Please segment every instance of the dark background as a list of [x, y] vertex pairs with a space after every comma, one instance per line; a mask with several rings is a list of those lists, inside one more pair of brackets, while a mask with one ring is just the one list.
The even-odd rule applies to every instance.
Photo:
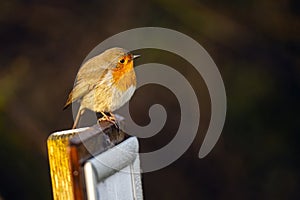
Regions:
[[[185, 154], [169, 166], [161, 170], [143, 175], [143, 186], [145, 199], [300, 199], [299, 126], [300, 72], [299, 47], [300, 37], [299, 0], [284, 0], [276, 2], [272, 0], [232, 0], [228, 1], [212, 0], [199, 1], [193, 0], [178, 1], [156, 0], [150, 2], [134, 0], [122, 1], [59, 1], [11, 0], [0, 2], [0, 170], [0, 199], [51, 199], [51, 186], [47, 156], [46, 141], [49, 134], [58, 130], [69, 129], [73, 123], [71, 110], [61, 111], [68, 94], [71, 89], [78, 69], [87, 54], [104, 39], [127, 29], [146, 26], [156, 26], [174, 29], [190, 36], [199, 42], [209, 53], [217, 65], [223, 78], [227, 94], [228, 105], [226, 122], [220, 139], [211, 153], [202, 160], [197, 157], [210, 118], [209, 99], [206, 87], [200, 76], [195, 77], [190, 65], [180, 68], [184, 62], [175, 55], [149, 50], [142, 52], [144, 56], [136, 63], [159, 62], [173, 66], [186, 76], [196, 90], [201, 103], [201, 116], [200, 129], [196, 139]], [[147, 123], [147, 107], [161, 98], [169, 114], [168, 121], [162, 132], [151, 138], [141, 140], [141, 151], [153, 150], [161, 147], [171, 140], [175, 133], [179, 119], [178, 101], [165, 88], [145, 86], [135, 94], [130, 104], [134, 119], [142, 125]]]

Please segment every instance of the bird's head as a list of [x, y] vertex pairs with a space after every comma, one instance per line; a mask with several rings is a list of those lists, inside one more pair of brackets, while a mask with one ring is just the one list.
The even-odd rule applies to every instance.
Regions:
[[138, 55], [134, 55], [130, 52], [125, 49], [117, 47], [106, 50], [107, 51], [103, 52], [103, 57], [109, 65], [108, 64], [108, 69], [112, 71], [113, 76], [115, 80], [119, 80], [119, 78], [120, 78], [128, 72], [132, 71], [133, 69], [134, 59], [138, 58], [140, 56]]

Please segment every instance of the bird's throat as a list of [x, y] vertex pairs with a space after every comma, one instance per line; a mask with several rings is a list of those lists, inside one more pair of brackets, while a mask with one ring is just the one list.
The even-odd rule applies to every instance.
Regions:
[[133, 67], [133, 61], [130, 61], [123, 67], [119, 69], [113, 70], [112, 74], [113, 78], [113, 86], [120, 90], [121, 91], [126, 91], [129, 87], [133, 85], [134, 87], [136, 84], [136, 78], [135, 73]]

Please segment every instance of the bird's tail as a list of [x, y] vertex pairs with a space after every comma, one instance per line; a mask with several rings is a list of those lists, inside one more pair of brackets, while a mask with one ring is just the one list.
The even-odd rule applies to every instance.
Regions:
[[72, 94], [71, 92], [63, 108], [64, 111], [66, 109], [71, 105], [72, 101]]

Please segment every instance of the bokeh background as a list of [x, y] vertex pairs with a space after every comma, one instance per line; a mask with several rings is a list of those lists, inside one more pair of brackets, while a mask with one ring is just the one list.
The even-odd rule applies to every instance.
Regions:
[[[95, 46], [108, 37], [127, 29], [145, 26], [156, 26], [174, 29], [190, 36], [199, 42], [208, 52], [218, 66], [226, 87], [228, 105], [226, 123], [220, 139], [211, 153], [203, 159], [199, 159], [197, 155], [209, 123], [210, 111], [210, 103], [207, 89], [200, 76], [196, 76], [191, 66], [182, 59], [173, 54], [151, 50], [144, 50], [142, 58], [136, 63], [158, 62], [172, 66], [186, 76], [196, 90], [200, 102], [201, 114], [200, 129], [196, 139], [186, 153], [171, 165], [159, 171], [143, 174], [144, 199], [300, 199], [300, 162], [299, 133], [300, 67], [299, 50], [300, 38], [299, 1], [295, 0], [274, 1], [270, 0], [233, 0], [227, 1], [213, 0], [172, 0], [139, 1], [135, 0], [120, 1], [116, 0], [107, 1], [95, 0], [87, 1], [11, 0], [0, 2], [0, 172], [0, 199], [52, 199], [51, 186], [47, 156], [46, 141], [49, 134], [58, 130], [69, 129], [73, 123], [71, 109], [63, 111], [62, 108], [71, 89], [78, 69], [85, 57]], [[147, 109], [152, 103], [160, 102], [165, 105], [168, 112], [168, 122], [161, 132], [152, 138], [140, 140], [142, 152], [160, 148], [175, 136], [180, 113], [176, 99], [166, 89], [155, 86], [145, 86], [136, 93], [130, 104], [133, 117], [141, 126], [148, 122]]]

